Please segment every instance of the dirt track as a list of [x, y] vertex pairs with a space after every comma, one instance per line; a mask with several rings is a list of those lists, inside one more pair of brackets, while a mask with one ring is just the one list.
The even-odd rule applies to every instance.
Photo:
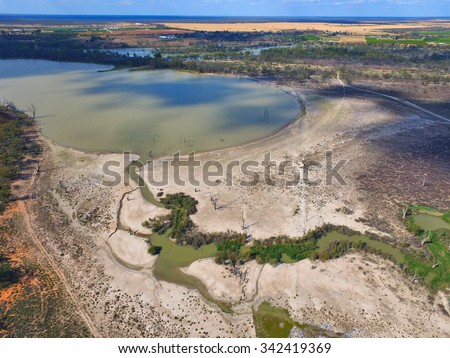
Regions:
[[[79, 299], [74, 294], [71, 287], [62, 271], [58, 267], [52, 256], [48, 252], [43, 245], [36, 234], [34, 223], [27, 207], [30, 199], [18, 200], [16, 207], [17, 209], [16, 214], [21, 215], [24, 221], [28, 234], [47, 261], [50, 267], [46, 267], [56, 274], [78, 313], [86, 324], [93, 337], [102, 337], [95, 327], [90, 318], [85, 312], [80, 305]], [[28, 168], [29, 180], [22, 180], [16, 188], [14, 192], [15, 197], [29, 198], [34, 191], [39, 174], [34, 168]], [[48, 159], [48, 150], [45, 149], [46, 143], [43, 139], [38, 136], [33, 136], [36, 141], [40, 144], [43, 149], [43, 156], [38, 160], [41, 162]]]

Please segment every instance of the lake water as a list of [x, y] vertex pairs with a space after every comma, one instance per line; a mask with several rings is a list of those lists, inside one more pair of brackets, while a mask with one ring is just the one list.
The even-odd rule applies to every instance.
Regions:
[[210, 150], [239, 144], [269, 135], [294, 119], [299, 112], [299, 105], [295, 98], [278, 89], [249, 80], [225, 77], [200, 75], [169, 70], [153, 71], [130, 71], [126, 70], [101, 72], [106, 66], [34, 60], [0, 60], [0, 98], [14, 101], [19, 108], [24, 109], [33, 102], [38, 108], [38, 123], [44, 134], [62, 145], [88, 151], [130, 151], [140, 154], [145, 154], [151, 151], [155, 154], [171, 154], [177, 151], [184, 153]]

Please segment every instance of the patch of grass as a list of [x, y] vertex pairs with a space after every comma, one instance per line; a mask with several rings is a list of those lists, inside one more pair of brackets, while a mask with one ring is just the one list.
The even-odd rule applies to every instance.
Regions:
[[285, 309], [273, 307], [268, 302], [263, 302], [253, 314], [257, 338], [288, 338], [293, 327], [303, 328], [304, 327], [291, 319], [287, 310]]
[[434, 290], [446, 287], [450, 284], [450, 253], [448, 249], [450, 233], [448, 230], [442, 230], [435, 234], [431, 243], [427, 244], [427, 248], [430, 254], [431, 255], [427, 255], [423, 252], [416, 252], [405, 255], [405, 261], [410, 273], [424, 279], [426, 284]]
[[423, 212], [428, 213], [439, 213], [439, 211], [433, 208], [423, 205], [413, 205], [409, 207], [410, 210], [417, 213]]
[[434, 258], [434, 263], [439, 265], [433, 269], [434, 274], [434, 278], [431, 280], [430, 284], [432, 288], [438, 288], [448, 286], [450, 283], [450, 252], [448, 249], [450, 241], [450, 231], [446, 230], [442, 230], [436, 232], [436, 237], [431, 244], [428, 244], [428, 248], [431, 252]]
[[425, 45], [426, 43], [421, 39], [401, 39], [397, 40], [398, 43], [403, 44], [420, 45]]
[[446, 222], [450, 224], [450, 210], [445, 212], [444, 212], [442, 216], [442, 219]]
[[380, 38], [368, 36], [366, 39], [367, 44], [395, 44], [416, 45], [424, 45], [427, 43], [421, 39], [400, 39], [384, 38]]
[[450, 37], [440, 37], [436, 38], [432, 37], [427, 37], [425, 40], [425, 42], [429, 43], [431, 42], [436, 43], [440, 44], [438, 43], [450, 44]]
[[367, 44], [394, 44], [397, 42], [393, 39], [389, 38], [382, 38], [370, 37], [366, 37], [366, 40]]
[[253, 311], [253, 316], [257, 338], [288, 338], [293, 327], [296, 327], [302, 330], [305, 337], [309, 338], [324, 337], [336, 338], [341, 336], [341, 334], [328, 331], [319, 327], [306, 324], [301, 324], [295, 321], [291, 318], [287, 309], [272, 306], [268, 302], [264, 302], [257, 308], [259, 309]]
[[309, 41], [319, 41], [321, 38], [319, 36], [315, 35], [302, 35], [301, 37], [306, 40]]
[[420, 32], [421, 35], [428, 36], [450, 36], [450, 31], [428, 31], [424, 32]]
[[[431, 242], [425, 244], [423, 250], [410, 250], [405, 256], [405, 264], [411, 274], [424, 279], [425, 284], [434, 290], [450, 286], [450, 230], [446, 229], [427, 230], [416, 223], [413, 216], [409, 216], [405, 222], [408, 230], [412, 232], [417, 236], [423, 239], [428, 238]], [[430, 207], [421, 205], [410, 206], [410, 210], [415, 214], [428, 215], [432, 218], [438, 216], [448, 223], [450, 218], [450, 211], [442, 212]]]
[[281, 262], [283, 263], [290, 264], [297, 262], [288, 255], [284, 253], [283, 253], [281, 258]]

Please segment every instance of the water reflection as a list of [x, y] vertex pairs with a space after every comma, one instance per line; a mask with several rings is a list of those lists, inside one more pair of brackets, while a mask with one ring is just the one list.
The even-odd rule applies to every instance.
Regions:
[[31, 103], [37, 104], [39, 121], [44, 134], [54, 139], [60, 144], [88, 151], [120, 151], [127, 150], [141, 154], [152, 151], [156, 154], [169, 154], [179, 150], [184, 153], [214, 149], [238, 144], [267, 135], [283, 126], [295, 117], [299, 110], [297, 101], [282, 91], [247, 80], [215, 76], [204, 76], [167, 70], [159, 71], [120, 71], [100, 72], [105, 66], [69, 63], [59, 63], [47, 61], [9, 60], [0, 62], [0, 88], [3, 98], [11, 99], [21, 108], [25, 108]]

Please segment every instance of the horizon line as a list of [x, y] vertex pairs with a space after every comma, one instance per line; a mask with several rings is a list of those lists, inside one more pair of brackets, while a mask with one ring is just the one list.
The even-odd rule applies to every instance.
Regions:
[[87, 17], [92, 16], [115, 17], [180, 17], [191, 18], [195, 17], [224, 18], [224, 17], [231, 18], [331, 18], [335, 19], [346, 18], [374, 18], [381, 19], [398, 18], [411, 19], [418, 18], [441, 19], [450, 19], [450, 15], [446, 16], [382, 16], [370, 15], [358, 16], [359, 15], [346, 16], [300, 15], [181, 15], [173, 14], [169, 15], [155, 14], [55, 14], [48, 14], [10, 13], [0, 13], [0, 16], [74, 16]]

